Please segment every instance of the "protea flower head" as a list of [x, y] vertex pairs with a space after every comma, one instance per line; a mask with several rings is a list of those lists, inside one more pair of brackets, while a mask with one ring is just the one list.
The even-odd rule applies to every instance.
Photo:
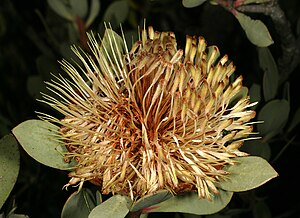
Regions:
[[250, 121], [256, 113], [250, 109], [249, 96], [239, 94], [243, 88], [241, 76], [233, 80], [231, 76], [235, 70], [235, 66], [229, 61], [227, 56], [220, 58], [218, 49], [214, 46], [207, 48], [204, 38], [187, 36], [185, 50], [177, 48], [175, 35], [171, 32], [155, 32], [152, 27], [144, 28], [139, 35], [139, 40], [128, 50], [124, 37], [122, 42], [113, 34], [108, 34], [106, 46], [102, 46], [93, 34], [89, 34], [89, 45], [91, 52], [88, 54], [73, 46], [74, 52], [82, 63], [75, 66], [65, 61], [60, 62], [70, 78], [58, 77], [47, 85], [58, 97], [44, 95], [45, 101], [64, 115], [63, 120], [48, 116], [43, 117], [59, 125], [61, 138], [69, 152], [65, 154], [65, 158], [74, 158], [78, 163], [69, 175], [71, 179], [68, 185], [81, 184], [85, 181], [90, 181], [99, 186], [103, 194], [113, 193], [127, 195], [134, 199], [165, 189], [175, 194], [193, 191], [198, 192], [199, 197], [210, 199], [212, 195], [218, 193], [217, 184], [226, 178], [228, 174], [222, 167], [234, 163], [232, 158], [246, 154], [238, 150], [246, 138], [253, 131]]

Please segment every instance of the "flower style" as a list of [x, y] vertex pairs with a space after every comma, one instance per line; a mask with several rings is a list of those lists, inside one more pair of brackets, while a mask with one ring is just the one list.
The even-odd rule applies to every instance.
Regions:
[[68, 151], [65, 155], [65, 159], [75, 159], [78, 165], [69, 173], [70, 181], [68, 185], [83, 184], [84, 181], [89, 181], [99, 186], [103, 194], [109, 193], [126, 195], [136, 199], [163, 189], [178, 194], [185, 192], [196, 191], [201, 198], [211, 199], [213, 195], [218, 193], [218, 186], [229, 174], [222, 168], [226, 165], [235, 163], [233, 157], [248, 155], [238, 150], [253, 129], [250, 120], [255, 116], [255, 112], [249, 109], [252, 105], [247, 94], [243, 94], [242, 75], [233, 80], [231, 76], [235, 70], [235, 66], [228, 59], [227, 54], [220, 59], [218, 48], [214, 46], [207, 48], [204, 38], [187, 36], [184, 50], [178, 49], [174, 33], [170, 32], [155, 32], [152, 27], [144, 28], [139, 35], [139, 40], [128, 50], [125, 40], [115, 34], [111, 29], [107, 29], [106, 41], [101, 46], [93, 34], [89, 34], [90, 55], [74, 46], [74, 52], [82, 62], [75, 66], [65, 61], [60, 62], [70, 78], [59, 76], [47, 85], [57, 97], [44, 94], [45, 102], [64, 115], [64, 119], [59, 119], [46, 114], [42, 117], [60, 126], [61, 139], [66, 145]]

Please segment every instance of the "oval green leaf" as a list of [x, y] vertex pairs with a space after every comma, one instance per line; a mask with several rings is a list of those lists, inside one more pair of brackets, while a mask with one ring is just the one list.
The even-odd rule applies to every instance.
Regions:
[[129, 6], [127, 1], [123, 0], [118, 0], [120, 1], [114, 1], [109, 5], [104, 14], [103, 19], [104, 22], [110, 22], [112, 25], [113, 29], [116, 29], [119, 25], [125, 21], [129, 13]]
[[131, 211], [137, 211], [146, 208], [164, 201], [169, 199], [170, 198], [174, 196], [168, 191], [166, 190], [162, 190], [150, 195], [148, 195], [140, 199], [134, 203], [133, 204], [130, 210]]
[[278, 174], [266, 160], [260, 157], [254, 156], [249, 156], [245, 157], [238, 157], [233, 159], [238, 162], [233, 165], [228, 165], [223, 168], [230, 173], [225, 181], [221, 181], [218, 185], [222, 189], [235, 192], [240, 192], [250, 190], [258, 187], [262, 185], [278, 175]]
[[246, 98], [248, 95], [248, 88], [246, 87], [242, 87], [239, 92], [230, 99], [229, 103], [229, 107], [231, 107], [237, 104], [239, 100], [240, 101], [242, 99]]
[[219, 190], [219, 194], [214, 196], [210, 202], [206, 199], [200, 199], [197, 193], [188, 193], [183, 196], [176, 196], [169, 199], [161, 203], [145, 209], [148, 213], [155, 212], [174, 212], [187, 213], [201, 215], [206, 215], [215, 213], [223, 209], [230, 201], [234, 192]]
[[266, 48], [260, 47], [262, 48], [258, 48], [258, 52], [259, 64], [263, 71], [264, 71], [263, 82], [263, 92], [265, 101], [268, 101], [274, 98], [275, 98], [277, 91], [279, 83], [279, 75], [277, 66], [275, 61], [269, 49], [265, 47]]
[[58, 127], [52, 124], [45, 121], [37, 120], [28, 120], [15, 127], [12, 131], [15, 136], [20, 144], [29, 155], [37, 161], [47, 166], [59, 169], [67, 170], [74, 166], [74, 162], [68, 163], [64, 162], [63, 155], [67, 150], [63, 143], [59, 142]]
[[69, 0], [69, 5], [70, 3], [71, 10], [73, 13], [74, 14], [78, 16], [83, 19], [87, 15], [88, 11], [88, 1], [86, 0]]
[[259, 47], [266, 47], [274, 43], [267, 28], [260, 20], [253, 20], [248, 16], [242, 13], [235, 11], [234, 12], [235, 16], [238, 20], [241, 26], [244, 30], [249, 40], [255, 45]]
[[124, 218], [127, 214], [131, 205], [131, 201], [128, 197], [119, 195], [115, 195], [110, 198], [94, 208], [89, 215], [88, 218]]
[[70, 21], [73, 21], [74, 17], [71, 12], [69, 8], [62, 2], [64, 1], [58, 0], [47, 0], [47, 2], [51, 9], [55, 12], [60, 16]]
[[205, 2], [207, 1], [205, 0], [182, 0], [182, 2], [183, 6], [187, 8], [191, 8], [196, 7], [204, 3]]
[[[259, 84], [253, 83], [251, 87], [250, 86], [249, 94], [251, 102], [258, 102], [258, 104], [261, 100], [261, 86]], [[258, 106], [256, 105], [252, 107], [254, 108], [252, 109], [254, 109]]]
[[14, 186], [16, 182], [18, 176], [20, 164], [20, 157], [18, 148], [18, 144], [13, 135], [10, 134], [5, 136], [0, 140], [0, 196], [0, 208], [2, 207], [8, 197]]
[[67, 200], [62, 210], [61, 217], [62, 218], [88, 218], [89, 215], [92, 210], [96, 205], [96, 200], [93, 194], [89, 189], [84, 188], [77, 192], [73, 193]]
[[113, 63], [117, 63], [121, 65], [120, 60], [123, 56], [124, 44], [123, 38], [116, 33], [116, 32], [109, 28], [106, 28], [104, 35], [101, 41], [100, 52], [104, 58], [105, 56], [108, 60], [108, 62], [112, 61]]
[[85, 24], [86, 26], [87, 29], [92, 23], [98, 15], [100, 10], [100, 1], [98, 0], [92, 0], [91, 3], [89, 15], [87, 19]]
[[280, 100], [276, 99], [269, 102], [262, 108], [258, 114], [258, 121], [263, 121], [263, 123], [259, 124], [258, 125], [258, 130], [261, 135], [266, 136], [266, 135], [273, 136], [277, 134], [284, 126], [288, 119], [290, 108], [289, 102], [286, 100]]

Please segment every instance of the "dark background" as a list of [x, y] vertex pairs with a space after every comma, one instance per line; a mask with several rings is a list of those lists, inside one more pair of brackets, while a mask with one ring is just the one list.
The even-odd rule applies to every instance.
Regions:
[[[15, 0], [1, 0], [0, 5], [0, 133], [1, 137], [9, 133], [13, 127], [26, 120], [36, 118], [35, 110], [52, 113], [50, 109], [35, 100], [45, 88], [43, 81], [50, 78], [50, 72], [60, 72], [59, 66], [56, 61], [65, 58], [70, 58], [69, 47], [73, 43], [83, 46], [81, 32], [74, 32], [73, 38], [69, 36], [67, 26], [71, 24], [51, 10], [46, 1], [34, 0], [21, 1]], [[242, 74], [244, 78], [244, 84], [249, 87], [254, 83], [262, 84], [262, 77], [263, 73], [259, 66], [256, 47], [250, 43], [235, 17], [223, 8], [206, 3], [200, 6], [192, 8], [185, 8], [180, 0], [165, 0], [161, 1], [149, 0], [128, 0], [129, 8], [128, 16], [122, 22], [124, 31], [130, 33], [137, 30], [137, 25], [142, 26], [145, 17], [147, 25], [152, 25], [155, 30], [175, 32], [179, 46], [184, 48], [185, 34], [204, 36], [209, 45], [217, 45], [222, 55], [227, 54], [237, 67], [237, 74]], [[279, 176], [256, 190], [243, 193], [236, 193], [227, 208], [214, 217], [300, 217], [299, 182], [298, 175], [300, 164], [300, 150], [298, 128], [288, 133], [285, 131], [299, 105], [299, 65], [290, 75], [287, 81], [290, 88], [290, 115], [285, 128], [268, 142], [271, 153], [269, 161], [279, 174]], [[16, 213], [25, 214], [31, 217], [60, 217], [60, 213], [64, 203], [68, 197], [74, 190], [62, 190], [63, 185], [68, 182], [67, 173], [46, 167], [33, 160], [21, 149], [21, 166], [18, 180], [7, 202], [3, 207], [5, 211], [10, 210], [14, 201], [16, 208]], [[298, 0], [281, 1], [280, 5], [290, 22], [293, 33], [297, 38], [297, 27], [299, 33], [300, 4]], [[267, 26], [275, 43], [269, 47], [276, 61], [281, 57], [281, 42], [270, 18], [260, 14], [250, 14], [252, 18], [261, 19]], [[106, 11], [112, 1], [102, 0], [100, 12], [88, 30], [103, 33], [104, 29], [102, 23]], [[277, 99], [282, 98], [285, 87], [283, 83], [279, 88]], [[109, 19], [118, 30], [116, 14]], [[262, 100], [256, 110], [260, 110], [266, 103]], [[287, 142], [294, 137], [293, 141], [287, 147]]]

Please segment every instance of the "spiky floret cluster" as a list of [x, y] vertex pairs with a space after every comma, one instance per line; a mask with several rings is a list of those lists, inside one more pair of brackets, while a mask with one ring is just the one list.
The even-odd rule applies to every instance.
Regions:
[[135, 43], [129, 52], [123, 36], [123, 42], [108, 29], [105, 47], [100, 45], [93, 35], [89, 35], [89, 44], [91, 51], [91, 56], [76, 48], [72, 48], [82, 63], [75, 67], [66, 61], [62, 61], [62, 67], [68, 73], [70, 80], [61, 76], [47, 85], [59, 98], [45, 95], [45, 102], [66, 116], [61, 120], [48, 116], [43, 118], [59, 124], [61, 137], [69, 152], [64, 156], [76, 159], [77, 165], [69, 175], [71, 179], [69, 185], [83, 182], [88, 180], [101, 187], [102, 193], [125, 194], [134, 199], [150, 194], [162, 189], [166, 189], [176, 194], [189, 191], [198, 191], [199, 197], [210, 199], [213, 194], [218, 192], [216, 187], [228, 174], [222, 167], [228, 164], [234, 164], [233, 157], [246, 155], [238, 150], [247, 136], [253, 131], [250, 121], [256, 114], [250, 109], [249, 96], [240, 94], [243, 89], [241, 76], [230, 83], [230, 78], [235, 68], [226, 55], [220, 59], [217, 47], [206, 47], [205, 39], [187, 36], [185, 50], [177, 49], [174, 32], [155, 32], [151, 26], [147, 31], [144, 27], [139, 36], [140, 40]]

